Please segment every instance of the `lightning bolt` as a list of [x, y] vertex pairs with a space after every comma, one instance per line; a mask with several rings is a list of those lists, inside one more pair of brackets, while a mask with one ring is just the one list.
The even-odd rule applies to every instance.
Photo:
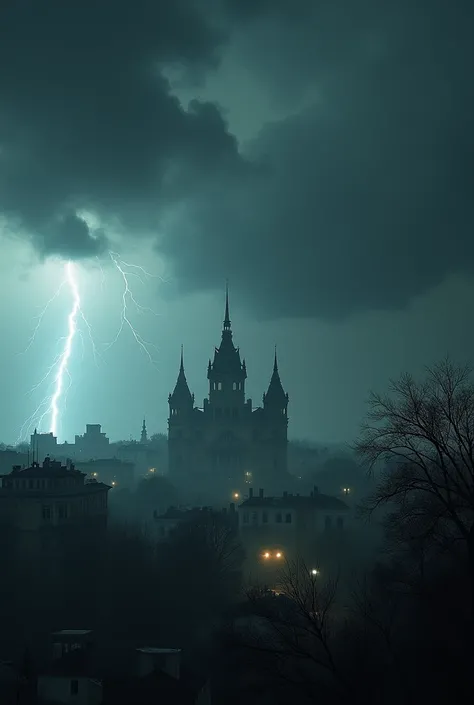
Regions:
[[106, 349], [108, 349], [116, 343], [125, 327], [129, 329], [136, 343], [148, 358], [153, 365], [156, 365], [155, 361], [149, 350], [152, 349], [157, 350], [156, 346], [152, 343], [146, 341], [139, 333], [133, 325], [128, 314], [131, 303], [139, 314], [147, 312], [156, 316], [160, 315], [148, 307], [145, 307], [138, 303], [130, 287], [129, 281], [129, 277], [137, 277], [143, 284], [143, 280], [136, 271], [126, 272], [125, 267], [137, 269], [144, 276], [148, 278], [156, 276], [149, 273], [144, 268], [137, 265], [132, 265], [121, 260], [117, 254], [111, 251], [109, 255], [113, 264], [122, 277], [123, 285], [121, 315], [121, 320], [119, 328], [115, 337], [108, 345]]
[[[43, 376], [29, 391], [29, 396], [52, 377], [52, 392], [43, 398], [38, 406], [21, 427], [17, 443], [24, 441], [34, 424], [40, 432], [45, 418], [49, 417], [49, 430], [57, 437], [60, 424], [61, 410], [65, 411], [65, 399], [71, 383], [69, 365], [76, 337], [80, 337], [84, 346], [83, 331], [88, 334], [96, 364], [102, 356], [98, 352], [92, 329], [82, 309], [77, 267], [71, 260], [64, 263], [64, 279], [37, 317], [33, 332], [23, 353], [24, 355], [32, 346], [46, 314], [51, 305], [67, 287], [71, 298], [71, 303], [67, 319], [67, 334], [58, 340], [60, 348]], [[130, 309], [134, 309], [139, 314], [150, 313], [156, 316], [160, 314], [138, 302], [131, 287], [130, 280], [135, 277], [143, 284], [151, 278], [162, 278], [157, 275], [150, 273], [141, 266], [124, 261], [117, 253], [110, 251], [109, 256], [111, 262], [119, 274], [123, 284], [121, 299], [119, 328], [112, 341], [104, 346], [106, 351], [117, 342], [124, 330], [128, 329], [140, 349], [154, 366], [157, 366], [150, 350], [157, 350], [155, 345], [145, 340], [133, 324], [130, 317]], [[106, 280], [104, 271], [99, 261], [96, 262], [101, 273], [101, 288], [105, 288]], [[79, 323], [83, 323], [83, 329], [79, 328]]]
[[66, 337], [64, 347], [59, 359], [58, 369], [55, 378], [55, 387], [50, 406], [51, 416], [50, 431], [57, 437], [59, 410], [58, 404], [64, 389], [64, 379], [66, 374], [69, 374], [68, 369], [68, 364], [71, 356], [73, 341], [77, 331], [77, 316], [81, 309], [81, 301], [76, 278], [76, 274], [74, 264], [70, 261], [65, 264], [66, 277], [72, 296], [72, 307], [68, 316], [68, 333]]

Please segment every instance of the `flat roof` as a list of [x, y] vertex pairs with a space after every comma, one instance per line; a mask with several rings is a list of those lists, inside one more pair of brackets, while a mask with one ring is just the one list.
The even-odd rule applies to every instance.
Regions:
[[93, 630], [75, 629], [62, 629], [64, 630], [60, 630], [53, 633], [53, 636], [64, 636], [71, 635], [75, 636], [91, 634]]
[[174, 648], [165, 648], [145, 647], [141, 647], [136, 650], [142, 653], [157, 654], [171, 654], [180, 653], [182, 649]]
[[296, 509], [301, 508], [311, 508], [319, 510], [331, 510], [348, 511], [349, 507], [340, 499], [331, 495], [327, 495], [320, 493], [314, 494], [310, 496], [292, 494], [288, 493], [287, 495], [274, 497], [272, 496], [254, 496], [246, 498], [238, 507], [238, 509], [267, 508], [283, 509], [288, 508]]

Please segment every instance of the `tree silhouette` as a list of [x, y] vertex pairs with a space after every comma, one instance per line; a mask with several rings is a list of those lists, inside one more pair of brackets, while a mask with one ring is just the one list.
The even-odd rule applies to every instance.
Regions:
[[397, 508], [398, 512], [387, 517], [387, 528], [405, 544], [418, 545], [418, 549], [448, 548], [453, 554], [459, 542], [467, 546], [472, 589], [472, 605], [474, 609], [474, 386], [469, 367], [456, 366], [448, 358], [427, 370], [426, 378], [420, 383], [407, 373], [392, 384], [388, 395], [372, 394], [369, 401], [370, 407], [368, 419], [354, 448], [360, 456], [372, 469], [381, 459], [384, 463], [376, 489], [365, 505], [370, 512], [383, 505]]

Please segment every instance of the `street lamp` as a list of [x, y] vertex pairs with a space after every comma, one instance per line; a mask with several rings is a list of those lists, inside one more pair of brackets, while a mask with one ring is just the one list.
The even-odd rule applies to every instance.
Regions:
[[321, 572], [317, 569], [313, 568], [310, 572], [313, 577], [318, 576], [320, 573]]

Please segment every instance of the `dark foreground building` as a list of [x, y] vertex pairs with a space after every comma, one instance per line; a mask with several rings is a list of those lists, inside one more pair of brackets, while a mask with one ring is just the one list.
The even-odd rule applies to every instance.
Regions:
[[208, 490], [214, 488], [216, 494], [239, 492], [247, 485], [258, 484], [277, 490], [287, 485], [287, 457], [288, 399], [281, 382], [275, 353], [272, 377], [261, 407], [253, 408], [251, 399], [246, 398], [245, 385], [247, 374], [245, 359], [241, 359], [239, 348], [234, 345], [229, 312], [227, 293], [221, 342], [208, 366], [209, 393], [201, 408], [197, 407], [186, 380], [182, 353], [178, 378], [173, 393], [169, 395], [169, 469], [172, 480], [195, 488], [201, 485]]
[[0, 525], [4, 534], [11, 537], [10, 548], [15, 547], [18, 556], [25, 565], [37, 558], [56, 558], [65, 537], [77, 534], [85, 537], [89, 532], [96, 542], [106, 528], [108, 511], [107, 506], [108, 492], [111, 486], [95, 481], [86, 481], [86, 474], [79, 471], [72, 465], [67, 467], [46, 457], [42, 465], [36, 462], [31, 467], [23, 468], [15, 466], [11, 472], [0, 477]]
[[53, 634], [53, 659], [37, 678], [38, 705], [81, 703], [85, 705], [192, 705], [210, 705], [210, 686], [206, 678], [192, 672], [183, 665], [181, 649], [152, 647], [129, 643], [123, 644], [96, 641], [93, 632], [89, 630], [64, 630]]

